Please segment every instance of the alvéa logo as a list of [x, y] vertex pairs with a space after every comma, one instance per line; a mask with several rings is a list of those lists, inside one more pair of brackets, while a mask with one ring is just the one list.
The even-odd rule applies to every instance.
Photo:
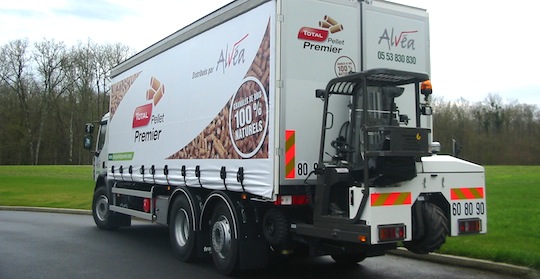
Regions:
[[415, 50], [415, 40], [413, 35], [419, 31], [417, 30], [402, 31], [400, 32], [395, 31], [393, 27], [389, 31], [386, 27], [379, 38], [378, 44], [384, 43], [388, 45], [388, 50], [395, 48], [408, 49]]
[[[301, 27], [298, 32], [297, 38], [305, 41], [303, 44], [303, 49], [307, 49], [317, 51], [336, 53], [341, 53], [342, 48], [333, 45], [338, 45], [342, 46], [346, 44], [344, 40], [330, 37], [331, 35], [339, 32], [345, 29], [344, 28], [343, 25], [339, 23], [334, 19], [327, 15], [325, 15], [321, 21], [319, 21], [318, 27]], [[330, 45], [323, 45], [311, 42], [326, 43]]]
[[[135, 108], [133, 116], [132, 128], [144, 127], [150, 124], [158, 124], [164, 122], [164, 114], [158, 114], [156, 115], [152, 114], [154, 108], [161, 100], [165, 93], [165, 86], [160, 81], [153, 77], [151, 77], [150, 86], [146, 93], [146, 100], [152, 102]], [[134, 142], [145, 142], [159, 140], [162, 130], [156, 130], [153, 128], [150, 130], [135, 130], [134, 138]]]
[[234, 66], [245, 63], [245, 48], [242, 48], [241, 44], [250, 34], [246, 34], [245, 36], [233, 44], [229, 51], [229, 45], [226, 46], [226, 48], [221, 50], [215, 69], [216, 73], [221, 65], [223, 73], [225, 73], [225, 69]]

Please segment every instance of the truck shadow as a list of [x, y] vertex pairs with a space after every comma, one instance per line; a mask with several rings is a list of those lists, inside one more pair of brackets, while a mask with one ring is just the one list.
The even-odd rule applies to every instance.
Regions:
[[[121, 228], [115, 231], [102, 231], [113, 241], [118, 241], [123, 242], [123, 247], [144, 246], [142, 249], [153, 258], [158, 260], [172, 272], [176, 271], [189, 274], [213, 274], [211, 278], [232, 278], [221, 275], [215, 269], [211, 257], [200, 259], [192, 263], [185, 263], [175, 259], [172, 252], [169, 240], [169, 227], [137, 221], [131, 227], [125, 228]], [[335, 263], [328, 255], [324, 257], [301, 257], [284, 259], [282, 258], [272, 258], [267, 268], [262, 269], [242, 271], [233, 276], [239, 278], [356, 278], [381, 278], [381, 274], [379, 274], [367, 267], [360, 264], [349, 266], [343, 266]]]

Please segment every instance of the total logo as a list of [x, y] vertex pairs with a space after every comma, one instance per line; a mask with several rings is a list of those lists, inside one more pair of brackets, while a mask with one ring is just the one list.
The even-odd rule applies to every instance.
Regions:
[[[326, 52], [335, 53], [340, 53], [343, 49], [334, 45], [344, 46], [346, 41], [330, 37], [331, 34], [334, 34], [344, 30], [343, 25], [339, 23], [334, 19], [327, 15], [325, 15], [321, 21], [319, 21], [318, 27], [304, 27], [300, 28], [297, 38], [305, 41], [303, 44], [303, 49]], [[331, 45], [323, 45], [312, 42], [318, 42], [320, 43], [325, 42]]]
[[[146, 95], [146, 100], [151, 102], [147, 104], [137, 107], [134, 112], [133, 117], [132, 128], [144, 127], [150, 124], [158, 124], [164, 122], [164, 114], [158, 114], [156, 115], [152, 114], [153, 109], [161, 100], [165, 93], [165, 88], [163, 84], [158, 80], [152, 76], [150, 83], [150, 89], [147, 90]], [[145, 142], [159, 140], [162, 130], [155, 130], [153, 127], [151, 130], [143, 131], [139, 130], [135, 130], [134, 138], [134, 142]]]
[[145, 105], [137, 107], [135, 110], [133, 117], [133, 123], [132, 127], [134, 128], [148, 125], [150, 121], [150, 117], [152, 114], [152, 109], [153, 107], [152, 103], [150, 103]]

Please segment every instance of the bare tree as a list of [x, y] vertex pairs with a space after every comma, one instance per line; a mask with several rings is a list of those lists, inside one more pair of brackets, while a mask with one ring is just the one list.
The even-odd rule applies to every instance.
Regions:
[[[82, 128], [86, 122], [95, 120], [108, 110], [108, 96], [110, 88], [110, 70], [134, 52], [129, 47], [119, 44], [98, 45], [89, 40], [67, 49], [64, 44], [49, 40], [30, 45], [28, 40], [16, 40], [0, 47], [0, 100], [0, 125], [1, 141], [9, 141], [10, 149], [4, 144], [0, 151], [2, 157], [0, 163], [15, 164], [61, 163], [78, 164], [89, 163], [92, 156], [81, 148], [80, 141], [84, 133]], [[13, 115], [13, 121], [3, 121]]]
[[[69, 154], [69, 162], [73, 164], [73, 153], [75, 146], [75, 138], [81, 138], [82, 134], [75, 132], [80, 129], [81, 124], [92, 118], [92, 111], [91, 106], [95, 91], [94, 88], [96, 77], [96, 59], [95, 51], [97, 47], [90, 39], [86, 43], [80, 43], [71, 49], [69, 56], [71, 67], [68, 73], [69, 80], [73, 81], [72, 86], [69, 86], [69, 93], [68, 95], [70, 111], [69, 138], [70, 143]], [[80, 152], [76, 163], [80, 164], [82, 159]]]
[[67, 76], [67, 63], [66, 48], [64, 44], [53, 41], [46, 40], [35, 44], [35, 48], [34, 59], [37, 65], [37, 71], [42, 89], [41, 108], [35, 157], [34, 163], [38, 165], [40, 149], [43, 137], [44, 126], [53, 102], [59, 97], [67, 91], [67, 87], [63, 86]]
[[34, 157], [34, 130], [31, 123], [30, 98], [31, 94], [29, 82], [32, 80], [30, 65], [29, 67], [30, 60], [28, 52], [29, 47], [29, 43], [27, 39], [12, 41], [2, 47], [1, 52], [1, 63], [0, 76], [2, 80], [17, 96], [24, 124], [28, 133], [26, 141], [27, 146], [30, 156], [30, 161], [32, 161]]
[[[97, 104], [99, 116], [105, 112], [108, 108], [108, 100], [107, 96], [110, 90], [110, 74], [113, 67], [119, 64], [133, 54], [133, 51], [127, 46], [118, 43], [113, 45], [110, 44], [104, 45], [96, 49], [96, 57], [95, 55], [96, 63], [96, 85], [98, 97]], [[103, 97], [99, 96], [103, 95]]]

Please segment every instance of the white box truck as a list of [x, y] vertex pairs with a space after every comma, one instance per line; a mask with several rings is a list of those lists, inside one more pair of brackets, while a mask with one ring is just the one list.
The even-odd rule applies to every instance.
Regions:
[[440, 147], [432, 138], [430, 69], [428, 15], [425, 10], [384, 1], [328, 0], [237, 0], [217, 10], [133, 56], [113, 69], [109, 112], [101, 119], [95, 147], [92, 133], [95, 125], [87, 123], [85, 147], [94, 149], [95, 188], [92, 210], [98, 228], [109, 229], [130, 225], [133, 216], [169, 226], [172, 251], [180, 260], [187, 261], [206, 256], [212, 257], [217, 269], [226, 275], [241, 269], [264, 267], [271, 256], [302, 254], [313, 256], [330, 255], [339, 263], [356, 263], [367, 257], [381, 255], [401, 244], [415, 253], [429, 253], [441, 247], [447, 236], [486, 233], [487, 224], [484, 168], [451, 156], [436, 154]]

